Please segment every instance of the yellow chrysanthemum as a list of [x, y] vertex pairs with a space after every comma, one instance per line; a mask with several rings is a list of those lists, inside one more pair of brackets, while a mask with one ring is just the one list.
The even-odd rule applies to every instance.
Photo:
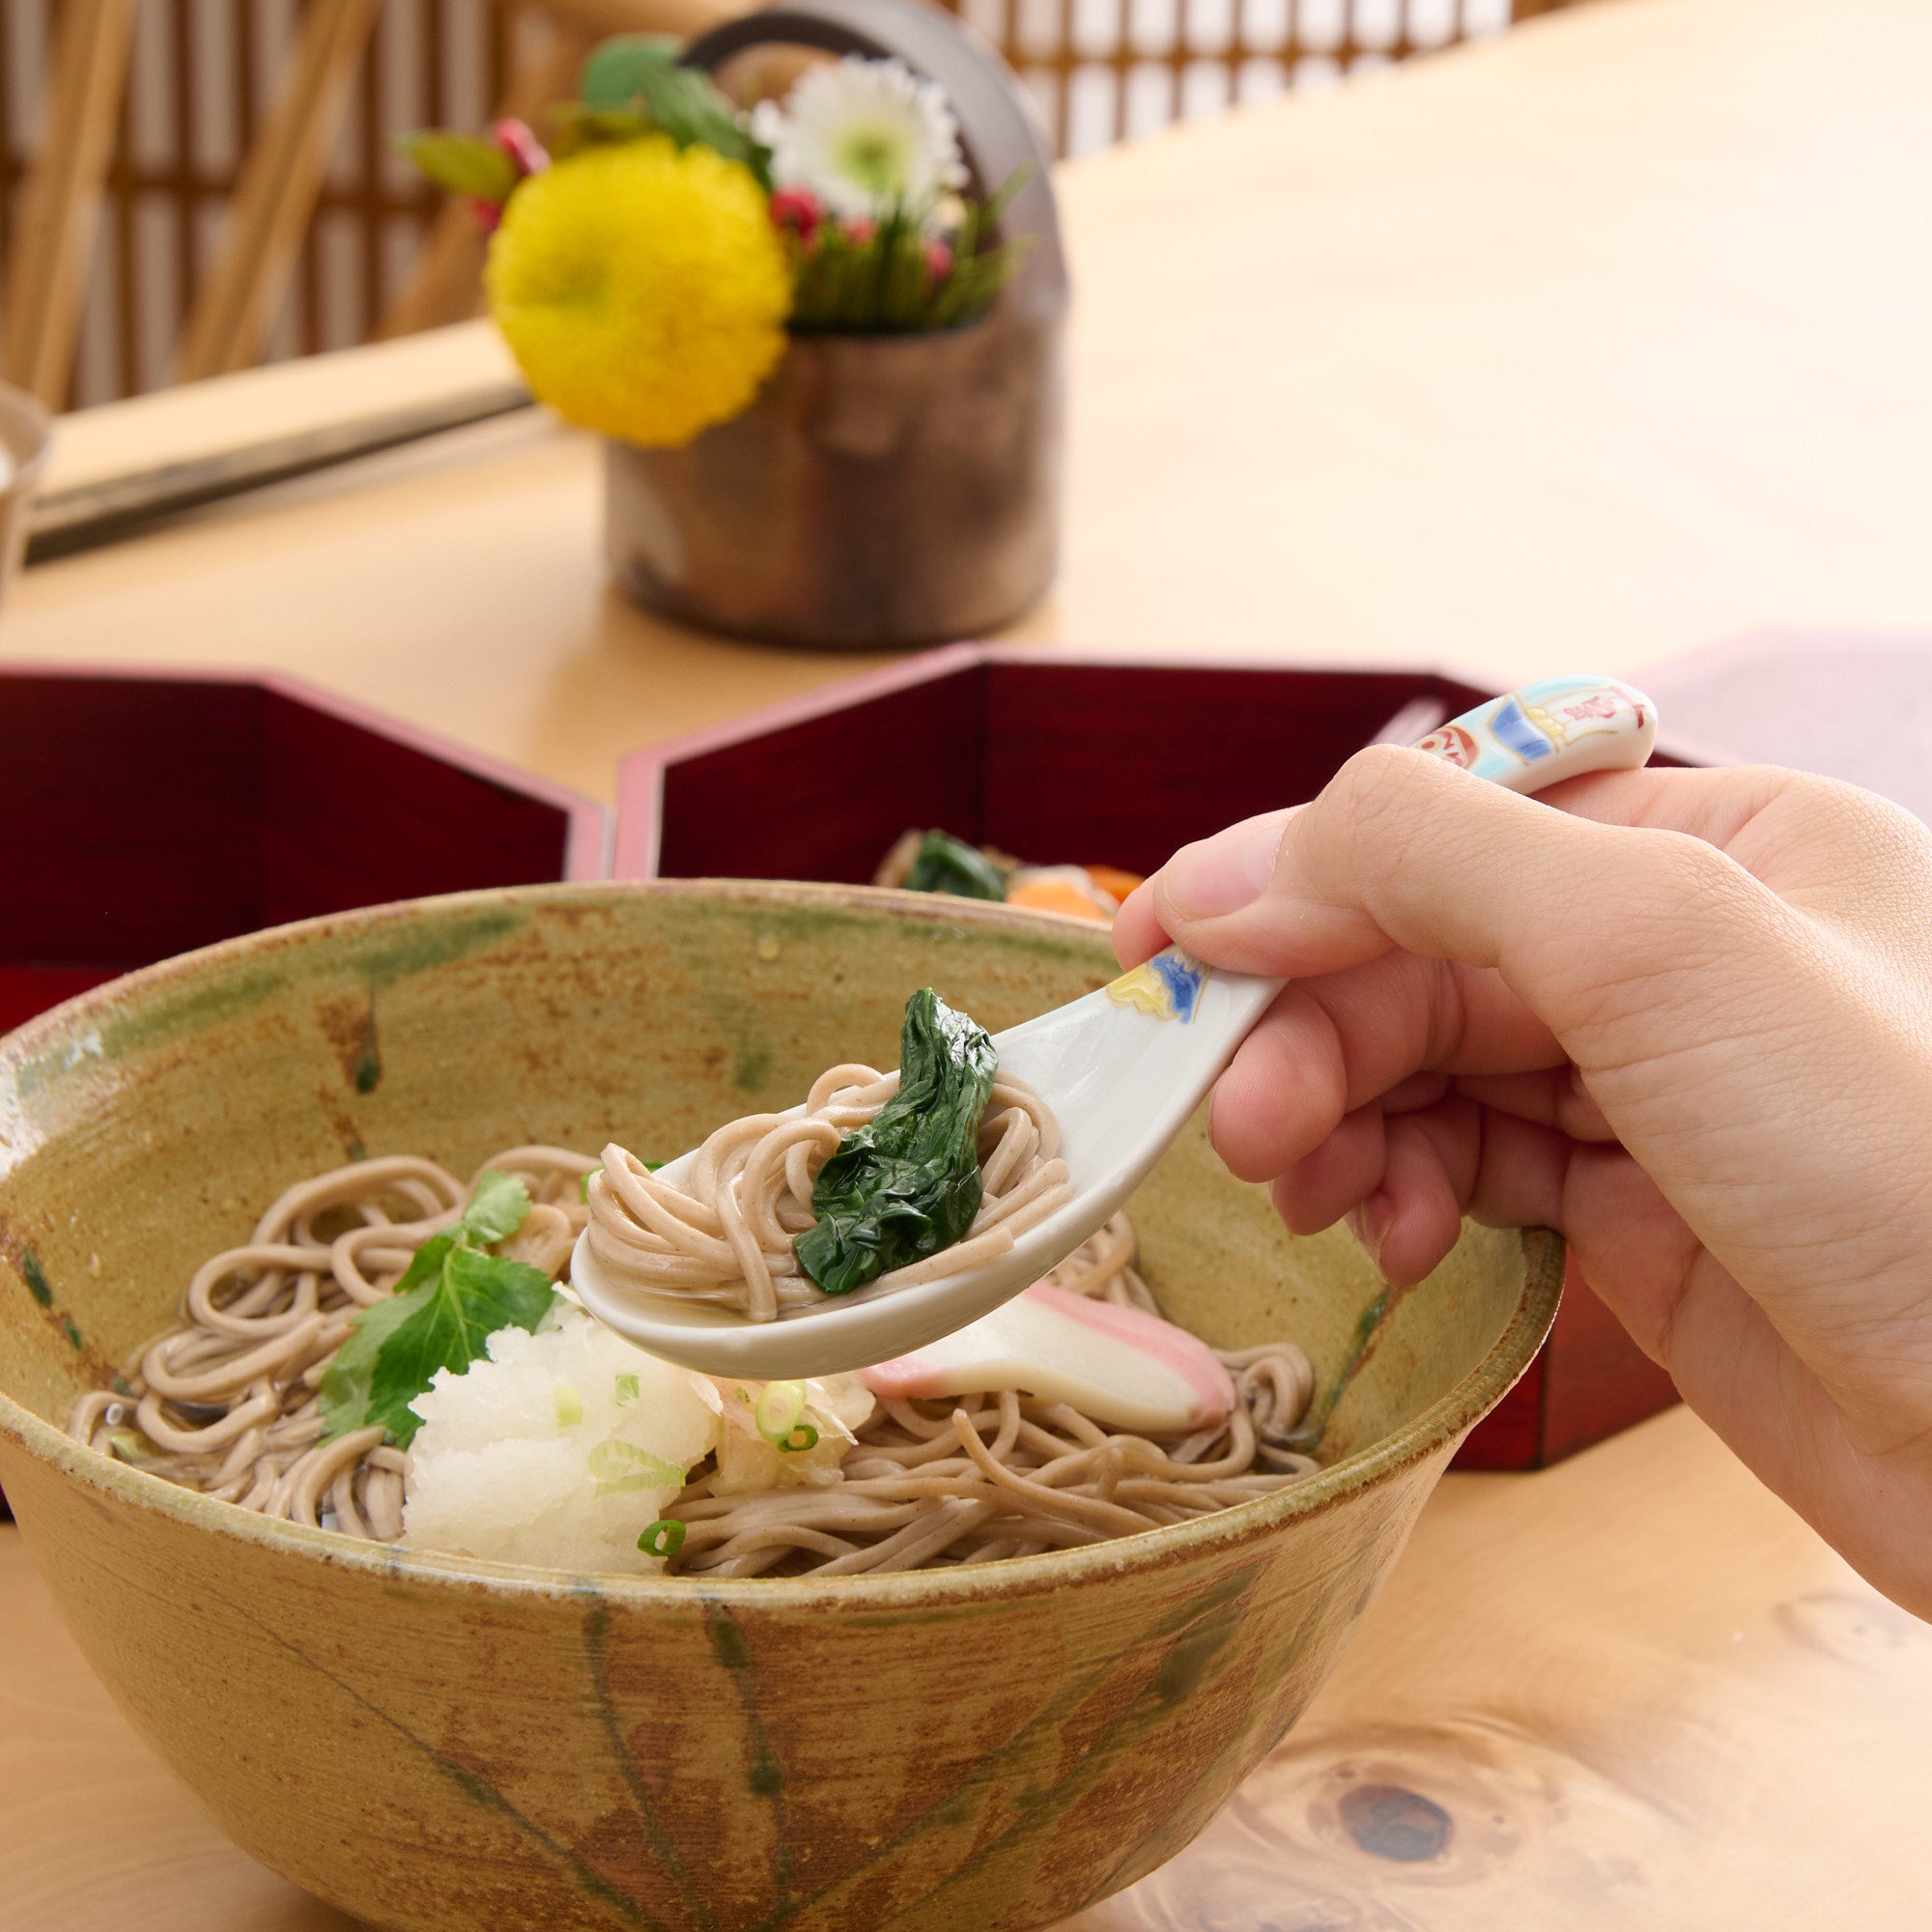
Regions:
[[792, 278], [762, 192], [750, 170], [703, 146], [681, 149], [655, 135], [624, 144], [587, 150], [526, 181], [511, 198], [490, 248], [485, 280], [491, 310], [534, 394], [572, 422], [640, 444], [675, 446], [744, 410], [785, 349]]

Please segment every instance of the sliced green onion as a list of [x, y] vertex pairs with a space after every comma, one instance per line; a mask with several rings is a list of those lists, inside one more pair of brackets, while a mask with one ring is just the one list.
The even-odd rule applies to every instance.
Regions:
[[582, 1423], [584, 1413], [582, 1396], [578, 1389], [570, 1385], [558, 1385], [554, 1390], [554, 1408], [555, 1420], [559, 1427], [569, 1428]]
[[819, 1433], [810, 1423], [800, 1422], [776, 1447], [782, 1453], [803, 1453], [815, 1447], [820, 1439]]
[[800, 1423], [806, 1406], [806, 1389], [801, 1380], [768, 1382], [755, 1402], [753, 1412], [754, 1425], [762, 1437], [775, 1446], [781, 1446]]
[[628, 1372], [615, 1375], [615, 1398], [617, 1406], [622, 1406], [631, 1405], [639, 1400], [640, 1392], [639, 1379], [637, 1374]]
[[599, 1497], [621, 1492], [652, 1489], [682, 1488], [686, 1472], [676, 1465], [631, 1443], [612, 1437], [595, 1445], [585, 1462]]
[[581, 1200], [587, 1205], [588, 1199], [588, 1191], [592, 1174], [589, 1170], [581, 1176]]
[[657, 1558], [668, 1558], [675, 1555], [682, 1547], [686, 1537], [686, 1525], [676, 1519], [662, 1519], [650, 1524], [638, 1538], [638, 1548], [642, 1551]]

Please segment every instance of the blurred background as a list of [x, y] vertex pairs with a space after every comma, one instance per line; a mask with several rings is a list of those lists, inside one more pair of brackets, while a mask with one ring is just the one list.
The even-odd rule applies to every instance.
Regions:
[[[95, 404], [229, 370], [412, 332], [476, 313], [483, 238], [461, 206], [446, 207], [393, 147], [393, 135], [424, 126], [477, 127], [557, 97], [593, 42], [617, 31], [695, 32], [740, 10], [728, 0], [547, 0], [540, 7], [447, 0], [0, 0], [0, 259], [7, 263], [4, 377], [57, 409]], [[1386, 64], [1499, 31], [1564, 0], [957, 0], [954, 11], [1001, 49], [1022, 78], [1058, 153], [1080, 154], [1293, 89], [1326, 88]]]

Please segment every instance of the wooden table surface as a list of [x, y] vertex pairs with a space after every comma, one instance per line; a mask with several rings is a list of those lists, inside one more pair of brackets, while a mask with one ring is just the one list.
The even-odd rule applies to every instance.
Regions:
[[[1932, 12], [1918, 0], [1608, 0], [1343, 91], [1188, 128], [1066, 169], [1063, 196], [1079, 290], [1065, 564], [1058, 589], [1016, 635], [1118, 647], [1355, 663], [1455, 662], [1508, 679], [1586, 664], [1616, 672], [1759, 623], [1932, 630]], [[1275, 1757], [1189, 1854], [1077, 1923], [1081, 1932], [1450, 1932], [1456, 1927], [1909, 1928], [1928, 1922], [1932, 1631], [1881, 1603], [1680, 1411], [1540, 1476], [1447, 1479], [1336, 1678]], [[13, 659], [276, 665], [603, 796], [623, 753], [871, 663], [709, 639], [641, 617], [606, 589], [598, 558], [596, 450], [531, 412], [262, 493], [130, 542], [28, 571], [0, 620], [0, 654]], [[345, 1923], [227, 1848], [118, 1718], [78, 1662], [11, 1529], [0, 1529], [0, 1923], [10, 1932], [314, 1932]], [[88, 474], [182, 431], [214, 440], [275, 412], [272, 373], [155, 409], [98, 413], [69, 443]], [[1366, 1782], [1414, 1793], [1391, 1831], [1351, 1837], [1340, 1796]], [[302, 374], [300, 407], [363, 385], [354, 355]], [[489, 362], [473, 331], [449, 338], [450, 366]]]

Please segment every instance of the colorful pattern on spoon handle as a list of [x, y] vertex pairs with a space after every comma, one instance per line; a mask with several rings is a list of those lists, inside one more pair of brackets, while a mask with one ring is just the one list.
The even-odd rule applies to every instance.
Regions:
[[[1574, 674], [1534, 682], [1476, 707], [1428, 733], [1415, 748], [1525, 795], [1567, 779], [1601, 770], [1640, 768], [1648, 759], [1656, 737], [1657, 708], [1643, 694], [1621, 682], [1598, 676]], [[1211, 970], [1178, 948], [1170, 948], [1107, 985], [1106, 998], [1158, 1020], [1191, 1021]]]
[[1525, 685], [1442, 724], [1420, 740], [1416, 748], [1519, 793], [1532, 793], [1563, 780], [1601, 770], [1640, 768], [1655, 745], [1657, 709], [1643, 694], [1618, 681], [1575, 673]]

